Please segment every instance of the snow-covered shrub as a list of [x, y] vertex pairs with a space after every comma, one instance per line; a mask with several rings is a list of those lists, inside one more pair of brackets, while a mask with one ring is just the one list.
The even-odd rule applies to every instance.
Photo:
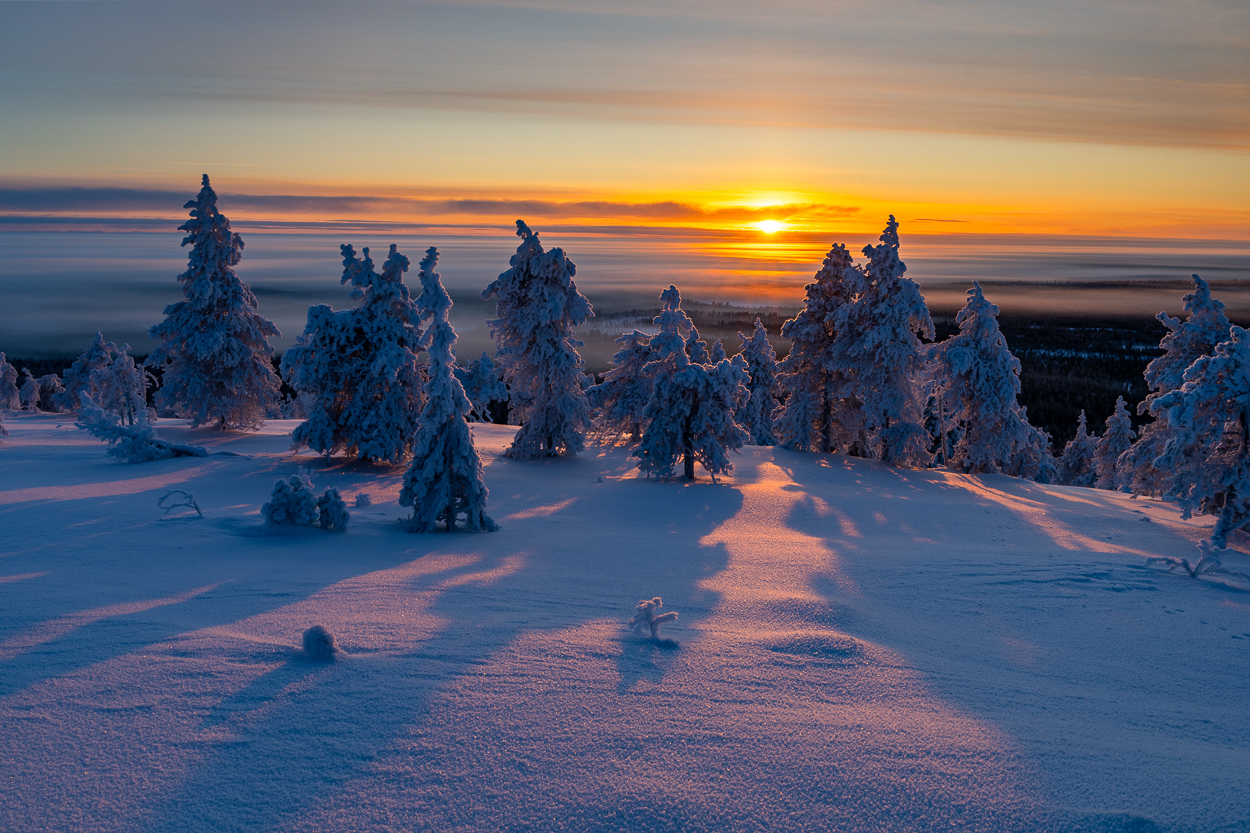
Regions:
[[672, 611], [661, 613], [656, 612], [663, 607], [662, 598], [657, 596], [649, 600], [640, 600], [636, 607], [635, 613], [627, 625], [640, 634], [644, 633], [644, 628], [648, 630], [652, 639], [659, 639], [659, 626], [665, 622], [674, 621], [678, 619], [678, 612]]
[[597, 410], [596, 427], [602, 434], [617, 437], [629, 431], [631, 441], [638, 442], [646, 422], [645, 411], [653, 391], [654, 379], [645, 369], [652, 359], [651, 337], [639, 331], [635, 330], [616, 338], [615, 343], [621, 346], [612, 358], [612, 366], [604, 376], [603, 382], [588, 389], [587, 396], [591, 406]]
[[82, 394], [76, 425], [109, 444], [107, 453], [126, 462], [135, 463], [185, 456], [208, 457], [208, 450], [202, 446], [174, 443], [157, 438], [155, 429], [149, 421], [146, 410], [140, 410], [133, 425], [123, 425], [118, 414], [105, 411], [96, 405], [87, 394]]
[[[125, 425], [135, 425], [140, 411], [147, 410], [146, 393], [151, 376], [143, 368], [139, 367], [128, 353], [130, 348], [127, 343], [119, 349], [113, 342], [106, 342], [101, 332], [97, 331], [94, 341], [63, 375], [64, 390], [54, 398], [60, 410], [69, 411], [78, 409], [82, 394], [87, 394], [94, 404], [106, 411], [117, 414]], [[148, 420], [152, 420], [154, 414], [148, 413]]]
[[490, 407], [491, 402], [506, 402], [508, 398], [508, 390], [500, 375], [500, 368], [487, 353], [483, 352], [481, 357], [468, 363], [464, 368], [455, 368], [455, 374], [464, 389], [473, 409], [469, 416], [471, 421], [488, 423], [492, 422]]
[[410, 262], [392, 244], [381, 274], [376, 273], [367, 247], [359, 258], [351, 245], [342, 245], [344, 271], [340, 283], [351, 283], [349, 297], [357, 301], [355, 308], [335, 312], [326, 304], [309, 308], [306, 328], [282, 358], [282, 374], [306, 403], [306, 419], [293, 432], [293, 443], [326, 454], [341, 453], [367, 460], [397, 463], [409, 456], [422, 403], [422, 367], [418, 357], [421, 335], [418, 310], [403, 279]]
[[464, 528], [474, 531], [494, 531], [497, 524], [484, 513], [488, 494], [479, 455], [473, 445], [472, 433], [466, 419], [472, 406], [455, 374], [454, 345], [457, 337], [447, 318], [452, 302], [435, 270], [439, 251], [431, 246], [420, 264], [421, 293], [416, 303], [427, 328], [421, 345], [429, 354], [428, 377], [425, 390], [426, 401], [420, 415], [412, 460], [405, 474], [398, 503], [414, 508], [408, 527], [412, 532], [432, 532], [441, 521], [449, 532], [454, 530], [461, 516]]
[[38, 388], [38, 396], [37, 401], [41, 409], [50, 412], [61, 412], [68, 410], [62, 406], [61, 396], [64, 390], [62, 379], [58, 374], [52, 373], [38, 377], [36, 381]]
[[678, 460], [683, 462], [685, 479], [694, 479], [694, 465], [697, 460], [715, 481], [716, 474], [733, 471], [727, 451], [741, 448], [748, 435], [732, 418], [736, 408], [740, 408], [748, 397], [746, 364], [740, 355], [711, 367], [691, 362], [679, 328], [690, 321], [680, 306], [681, 296], [674, 285], [660, 295], [665, 307], [654, 321], [661, 330], [650, 342], [655, 359], [643, 369], [655, 377], [653, 392], [644, 415], [648, 423], [639, 445], [630, 455], [639, 458], [638, 467], [648, 475], [670, 476]]
[[521, 460], [546, 456], [575, 455], [583, 449], [590, 420], [584, 389], [587, 381], [575, 329], [594, 314], [590, 302], [578, 291], [574, 279], [575, 267], [560, 248], [544, 251], [538, 237], [523, 221], [517, 220], [517, 234], [523, 241], [510, 261], [511, 266], [482, 292], [483, 299], [496, 298], [496, 319], [487, 321], [497, 345], [497, 357], [510, 393], [510, 421], [522, 425], [506, 455]]
[[370, 493], [361, 492], [356, 495], [355, 500], [355, 507], [367, 507], [371, 506], [373, 502]]
[[[741, 355], [747, 364], [749, 398], [735, 414], [736, 421], [748, 432], [750, 443], [759, 446], [770, 446], [776, 443], [772, 428], [778, 391], [776, 353], [768, 340], [766, 330], [761, 320], [757, 316], [752, 336], [737, 333], [742, 342]], [[713, 360], [717, 353], [713, 349]], [[723, 346], [720, 352], [723, 360]]]
[[1096, 444], [1094, 455], [1094, 466], [1097, 478], [1095, 484], [1098, 488], [1114, 490], [1125, 485], [1119, 469], [1119, 461], [1124, 453], [1130, 448], [1136, 435], [1131, 426], [1131, 420], [1123, 396], [1118, 396], [1112, 416], [1107, 419], [1104, 432]]
[[1049, 441], [1045, 434], [1027, 422], [1025, 410], [1018, 405], [1020, 363], [1010, 352], [997, 322], [998, 308], [985, 299], [979, 283], [974, 282], [965, 306], [956, 317], [960, 332], [931, 349], [935, 382], [934, 394], [941, 441], [946, 444], [952, 431], [957, 438], [947, 463], [957, 470], [975, 473], [1000, 473], [1021, 477], [1037, 477], [1051, 468]]
[[270, 501], [263, 505], [261, 511], [268, 525], [289, 526], [310, 527], [316, 525], [318, 520], [318, 508], [310, 480], [305, 474], [295, 474], [288, 478], [276, 481], [272, 491]]
[[323, 662], [335, 660], [339, 652], [334, 636], [328, 629], [321, 625], [314, 625], [303, 632], [302, 639], [303, 650], [306, 656], [313, 661]]
[[1250, 333], [1238, 326], [1232, 326], [1229, 339], [1217, 345], [1212, 356], [1199, 356], [1185, 373], [1181, 388], [1157, 397], [1149, 406], [1154, 417], [1166, 419], [1172, 435], [1154, 466], [1171, 474], [1167, 497], [1179, 500], [1187, 519], [1193, 511], [1218, 516], [1210, 540], [1213, 547], [1224, 548], [1230, 535], [1250, 522]]
[[182, 246], [192, 245], [187, 270], [178, 276], [185, 299], [165, 307], [165, 320], [149, 329], [151, 337], [161, 342], [146, 360], [149, 367], [164, 369], [162, 383], [154, 398], [159, 411], [168, 409], [198, 426], [216, 421], [220, 427], [253, 430], [260, 426], [269, 410], [280, 405], [280, 384], [271, 362], [273, 350], [267, 339], [281, 335], [274, 324], [257, 313], [258, 303], [249, 286], [238, 279], [233, 269], [240, 261], [244, 241], [231, 231], [228, 219], [217, 210], [217, 198], [205, 174], [199, 196], [185, 204], [191, 218], [178, 229], [186, 232]]
[[350, 514], [338, 489], [334, 488], [329, 488], [315, 501], [318, 512], [318, 525], [327, 531], [346, 532], [350, 519]]
[[[1168, 331], [1163, 337], [1159, 345], [1163, 352], [1146, 366], [1144, 377], [1150, 392], [1138, 406], [1138, 414], [1155, 413], [1154, 402], [1183, 386], [1186, 370], [1199, 358], [1213, 355], [1216, 345], [1229, 339], [1230, 325], [1223, 303], [1213, 298], [1208, 283], [1195, 274], [1192, 278], [1195, 289], [1183, 298], [1186, 317], [1184, 322], [1161, 311], [1156, 317]], [[1168, 491], [1171, 472], [1155, 463], [1175, 434], [1167, 419], [1157, 415], [1155, 419], [1142, 426], [1138, 438], [1117, 464], [1123, 484], [1140, 494], [1161, 495]]]
[[0, 410], [7, 409], [17, 410], [23, 408], [19, 395], [19, 389], [17, 385], [17, 372], [13, 365], [8, 362], [4, 352], [0, 352]]
[[857, 414], [853, 407], [856, 403], [843, 401], [835, 396], [840, 380], [832, 364], [835, 336], [834, 322], [837, 312], [864, 293], [864, 275], [853, 265], [853, 258], [844, 245], [836, 244], [831, 249], [811, 283], [807, 284], [803, 311], [783, 324], [781, 334], [792, 341], [790, 354], [778, 365], [779, 383], [786, 394], [785, 402], [774, 422], [773, 431], [778, 442], [793, 450], [831, 452], [837, 449], [838, 426], [850, 423]]
[[1088, 434], [1087, 419], [1083, 409], [1079, 415], [1076, 435], [1066, 445], [1057, 462], [1057, 478], [1060, 483], [1067, 485], [1090, 487], [1094, 486], [1097, 478], [1095, 466], [1096, 439]]

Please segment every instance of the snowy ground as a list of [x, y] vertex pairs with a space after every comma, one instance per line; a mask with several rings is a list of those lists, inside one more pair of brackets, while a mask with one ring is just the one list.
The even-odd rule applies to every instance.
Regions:
[[[477, 426], [498, 533], [410, 535], [398, 528], [401, 469], [332, 463], [286, 450], [291, 423], [271, 422], [260, 435], [197, 433], [165, 420], [160, 434], [243, 454], [123, 465], [61, 415], [9, 415], [0, 456], [0, 828], [6, 831], [647, 830], [1250, 830], [1250, 594], [1150, 568], [1147, 554], [1190, 555], [1209, 520], [1181, 521], [1174, 506], [1105, 492], [932, 471], [900, 471], [856, 460], [748, 447], [721, 485], [639, 480], [623, 450], [592, 450], [577, 459], [522, 464], [497, 457], [514, 428]], [[273, 481], [308, 465], [317, 488], [372, 495], [346, 534], [262, 535], [260, 513]], [[678, 647], [660, 647], [623, 630], [636, 601], [659, 594], [682, 617], [666, 629]], [[308, 662], [297, 648], [303, 629], [325, 624], [347, 655], [330, 665]], [[172, 487], [192, 492], [205, 514], [163, 517], [155, 502]]]

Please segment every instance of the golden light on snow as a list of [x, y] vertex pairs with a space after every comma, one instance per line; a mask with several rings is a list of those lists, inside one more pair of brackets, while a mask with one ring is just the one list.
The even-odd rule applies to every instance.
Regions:
[[766, 234], [774, 234], [786, 228], [787, 224], [781, 221], [772, 219], [767, 219], [754, 223], [755, 227]]

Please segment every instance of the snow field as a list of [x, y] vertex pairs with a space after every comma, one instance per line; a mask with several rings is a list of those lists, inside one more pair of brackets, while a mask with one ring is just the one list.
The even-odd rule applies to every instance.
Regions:
[[[746, 446], [721, 484], [647, 481], [624, 450], [592, 447], [577, 458], [521, 462], [502, 457], [516, 428], [473, 425], [498, 533], [416, 535], [403, 532], [398, 497], [404, 467], [349, 463], [287, 450], [294, 422], [268, 422], [259, 434], [220, 433], [162, 420], [161, 437], [239, 454], [122, 465], [64, 415], [13, 413], [0, 449], [0, 754], [0, 830], [397, 830], [1238, 830], [1250, 825], [1250, 657], [1250, 594], [1150, 568], [1146, 555], [1189, 555], [1213, 519], [1182, 521], [1171, 503], [993, 476], [893, 469], [869, 461]], [[260, 511], [275, 480], [309, 468], [316, 491], [337, 487], [352, 509], [349, 532], [263, 535]], [[632, 635], [625, 626], [638, 600], [658, 595], [681, 616], [660, 632], [680, 644], [670, 649]], [[303, 631], [324, 624], [343, 653], [334, 663], [310, 662], [301, 649]], [[172, 487], [192, 492], [204, 513], [163, 513], [155, 502]], [[1244, 571], [1250, 559], [1233, 553], [1225, 562]]]

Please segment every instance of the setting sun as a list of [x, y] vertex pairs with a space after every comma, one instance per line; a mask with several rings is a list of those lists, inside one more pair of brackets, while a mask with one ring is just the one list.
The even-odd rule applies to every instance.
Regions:
[[758, 222], [754, 224], [758, 229], [767, 234], [774, 234], [786, 228], [787, 224], [781, 221], [769, 219]]

